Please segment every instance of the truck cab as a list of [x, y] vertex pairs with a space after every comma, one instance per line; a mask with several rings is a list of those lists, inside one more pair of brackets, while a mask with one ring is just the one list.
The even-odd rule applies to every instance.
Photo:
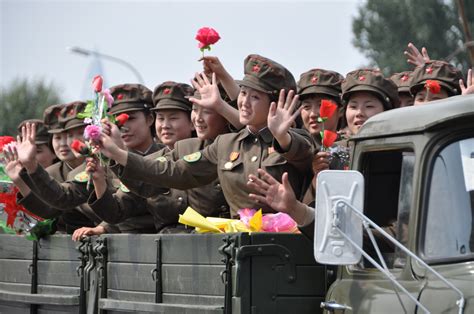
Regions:
[[[474, 96], [456, 96], [422, 106], [397, 109], [382, 113], [369, 119], [352, 141], [352, 157], [351, 168], [362, 175], [360, 197], [363, 202], [360, 211], [373, 222], [392, 235], [403, 247], [395, 246], [385, 239], [377, 242], [384, 261], [380, 263], [388, 272], [379, 271], [366, 257], [355, 254], [356, 258], [348, 263], [330, 251], [329, 263], [338, 264], [337, 277], [327, 293], [326, 300], [321, 306], [329, 312], [362, 313], [415, 313], [422, 312], [445, 313], [470, 313], [474, 312], [474, 148]], [[357, 221], [356, 233], [362, 233], [362, 220], [346, 213], [344, 218], [347, 224]], [[316, 250], [322, 238], [318, 236], [318, 211], [324, 209], [316, 207], [315, 256], [319, 263]], [[326, 208], [334, 228], [334, 197]], [[344, 238], [347, 253], [353, 249], [349, 231], [349, 238]], [[371, 251], [364, 239], [360, 244], [365, 252]], [[405, 293], [390, 279], [393, 279], [406, 289]], [[331, 191], [331, 174], [325, 174]], [[325, 180], [318, 176], [318, 190]], [[343, 181], [350, 181], [349, 172]], [[409, 255], [402, 247], [408, 249], [414, 256]]]

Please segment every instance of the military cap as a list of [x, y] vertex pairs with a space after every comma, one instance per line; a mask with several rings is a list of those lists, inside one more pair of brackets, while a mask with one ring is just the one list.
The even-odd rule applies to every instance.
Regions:
[[311, 69], [301, 75], [297, 85], [298, 89], [298, 93], [301, 97], [302, 95], [315, 94], [323, 94], [331, 96], [335, 98], [339, 99], [341, 94], [341, 84], [344, 78], [342, 75], [336, 72], [322, 69]]
[[46, 125], [44, 124], [42, 120], [38, 119], [30, 119], [22, 121], [18, 126], [17, 129], [20, 136], [21, 136], [21, 128], [27, 123], [31, 123], [29, 124], [35, 123], [36, 125], [36, 135], [35, 142], [37, 145], [44, 144], [48, 144], [50, 140], [50, 134], [48, 133], [48, 129]]
[[113, 107], [108, 111], [112, 114], [119, 114], [125, 112], [135, 111], [149, 109], [153, 108], [152, 95], [152, 91], [143, 85], [139, 84], [122, 84], [110, 88], [110, 92], [114, 100]]
[[381, 99], [385, 110], [392, 109], [399, 106], [400, 101], [399, 99], [397, 87], [395, 83], [389, 79], [384, 77], [380, 71], [372, 69], [359, 69], [354, 71], [349, 72], [342, 83], [342, 99], [347, 103], [351, 94], [358, 91], [366, 91], [374, 93]]
[[290, 71], [278, 63], [272, 60], [255, 54], [251, 54], [244, 60], [244, 76], [243, 80], [236, 81], [239, 85], [249, 87], [259, 91], [273, 95], [274, 98], [278, 97], [280, 90], [284, 89], [287, 91], [292, 90], [296, 91], [296, 82]]
[[85, 126], [83, 119], [76, 117], [79, 113], [83, 112], [87, 104], [81, 101], [76, 101], [64, 105], [66, 106], [60, 111], [59, 119], [59, 123], [63, 126], [63, 130], [66, 131], [78, 127]]
[[49, 134], [50, 133], [59, 133], [63, 131], [64, 131], [61, 124], [59, 122], [59, 116], [61, 111], [64, 107], [66, 105], [62, 104], [56, 104], [58, 105], [53, 105], [48, 107], [44, 110], [43, 117], [43, 121], [46, 126], [47, 126]]
[[413, 77], [413, 72], [411, 71], [406, 71], [402, 72], [393, 74], [390, 78], [397, 86], [399, 94], [400, 93], [410, 93], [410, 89], [411, 81]]
[[413, 72], [413, 77], [411, 82], [410, 91], [412, 95], [414, 95], [423, 88], [427, 80], [434, 80], [438, 81], [441, 86], [444, 87], [450, 96], [456, 95], [460, 93], [459, 80], [462, 79], [462, 75], [461, 71], [451, 64], [444, 61], [433, 60], [415, 68]]
[[189, 100], [188, 97], [192, 96], [194, 92], [193, 88], [190, 85], [182, 83], [178, 83], [171, 81], [167, 81], [157, 86], [154, 90], [153, 94], [153, 98], [154, 108], [151, 110], [175, 109], [187, 111], [192, 111], [192, 104]]

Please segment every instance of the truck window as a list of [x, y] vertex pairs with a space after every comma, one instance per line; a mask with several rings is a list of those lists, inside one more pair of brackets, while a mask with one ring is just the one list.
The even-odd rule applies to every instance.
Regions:
[[[367, 216], [403, 244], [407, 242], [407, 228], [412, 196], [412, 188], [413, 170], [415, 157], [413, 152], [409, 151], [395, 150], [397, 151], [386, 151], [365, 153], [362, 160], [362, 170], [365, 180], [365, 200], [364, 211]], [[404, 254], [394, 250], [393, 245], [382, 237], [378, 237], [376, 231], [375, 234], [378, 244], [385, 257], [385, 261], [389, 267], [393, 267], [402, 266], [404, 262]], [[373, 249], [371, 243], [364, 239], [364, 247], [370, 254]], [[372, 267], [371, 263], [363, 263], [367, 267]]]
[[454, 142], [442, 148], [436, 156], [429, 181], [428, 200], [423, 253], [428, 260], [434, 260], [458, 258], [462, 259], [474, 257], [473, 215], [474, 205], [474, 138], [470, 138]]

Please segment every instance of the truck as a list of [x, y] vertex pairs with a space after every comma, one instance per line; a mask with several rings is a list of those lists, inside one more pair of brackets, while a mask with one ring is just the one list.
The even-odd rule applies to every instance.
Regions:
[[351, 140], [351, 171], [325, 171], [318, 174], [315, 212], [314, 239], [301, 234], [267, 233], [201, 234], [108, 234], [73, 243], [68, 235], [55, 235], [36, 241], [30, 241], [19, 235], [0, 234], [0, 313], [285, 313], [474, 313], [474, 237], [473, 233], [474, 189], [474, 96], [456, 96], [423, 106], [393, 110], [371, 117]]

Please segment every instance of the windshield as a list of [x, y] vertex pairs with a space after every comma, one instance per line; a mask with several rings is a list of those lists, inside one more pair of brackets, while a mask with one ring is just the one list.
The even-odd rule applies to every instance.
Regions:
[[427, 258], [442, 258], [465, 257], [469, 255], [473, 255], [474, 249], [473, 221], [474, 199], [474, 138], [468, 138], [450, 144], [440, 151], [436, 158], [431, 179], [429, 191], [424, 253]]

